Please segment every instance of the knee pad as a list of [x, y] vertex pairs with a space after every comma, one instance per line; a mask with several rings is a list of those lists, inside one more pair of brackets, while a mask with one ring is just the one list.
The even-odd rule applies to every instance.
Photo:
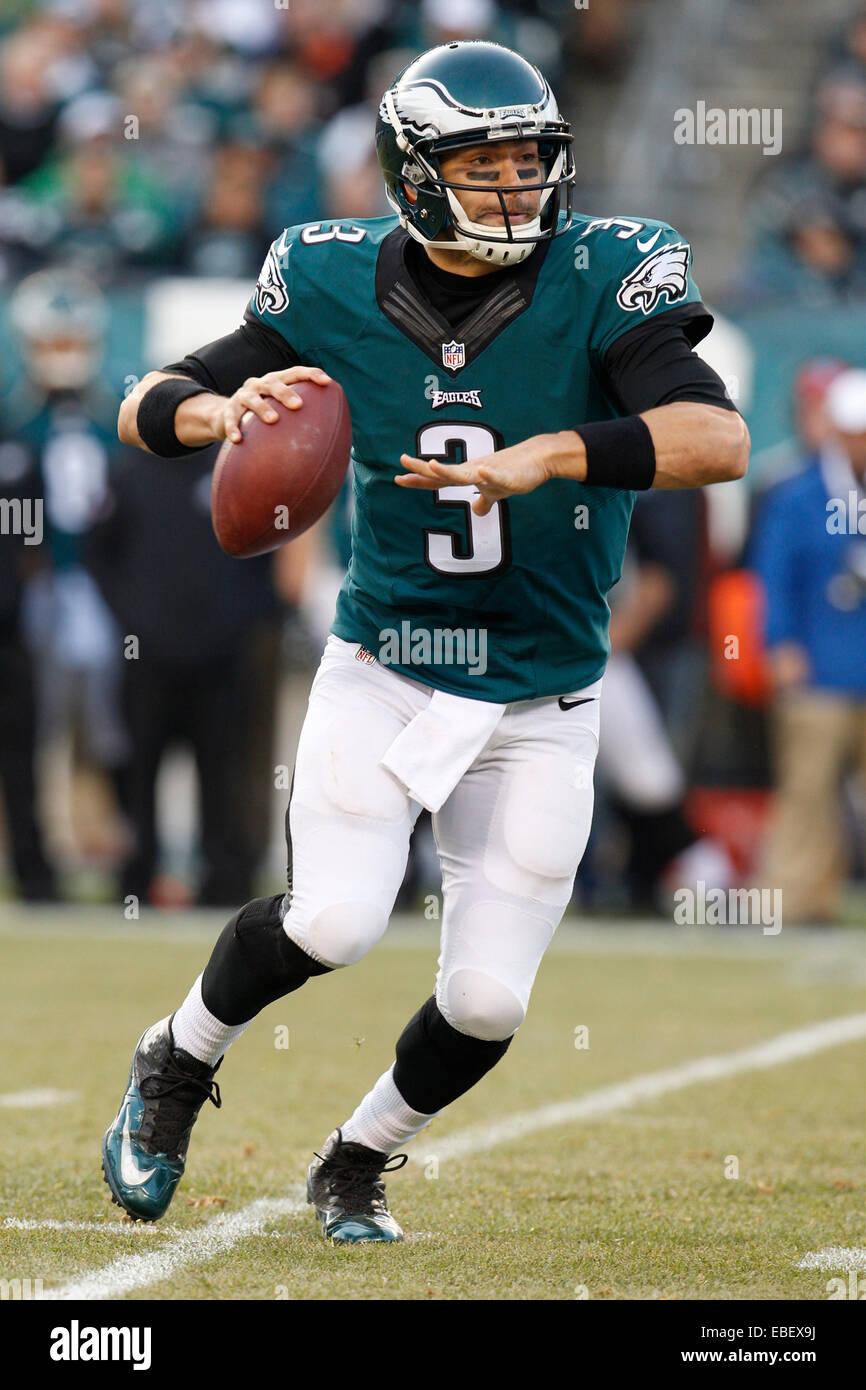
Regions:
[[523, 1021], [538, 968], [562, 914], [562, 908], [488, 897], [471, 903], [459, 896], [449, 904], [435, 997], [444, 1016], [457, 1028], [477, 1038], [501, 1039], [512, 1034]]
[[470, 1089], [503, 1057], [511, 1042], [510, 1037], [500, 1041], [485, 1041], [458, 1031], [444, 1017], [432, 995], [408, 1024], [397, 1043], [393, 1080], [406, 1105], [422, 1114], [435, 1114]]
[[341, 813], [384, 823], [400, 823], [407, 815], [407, 793], [394, 776], [379, 764], [382, 753], [393, 741], [399, 729], [389, 711], [372, 708], [366, 711], [361, 739], [354, 724], [341, 718], [332, 720], [326, 727], [323, 742], [328, 751], [318, 770], [318, 783], [327, 805]]
[[350, 965], [360, 960], [378, 941], [387, 927], [388, 916], [377, 904], [348, 901], [327, 906], [316, 913], [311, 921], [306, 935], [309, 947], [315, 957], [332, 968]]
[[443, 981], [437, 1002], [444, 1017], [455, 1029], [473, 1038], [488, 1042], [500, 1041], [511, 1037], [523, 1021], [525, 1014], [524, 1007], [513, 991], [494, 977], [481, 970], [469, 968], [456, 969]]
[[546, 766], [538, 772], [527, 772], [516, 776], [501, 812], [500, 834], [493, 837], [485, 853], [484, 870], [489, 881], [508, 894], [550, 905], [564, 905], [570, 897], [573, 880], [589, 836], [593, 802], [590, 766], [576, 765], [561, 767]]
[[546, 785], [529, 784], [521, 790], [521, 795], [510, 797], [505, 816], [505, 836], [507, 847], [517, 864], [531, 875], [554, 880], [574, 875], [588, 837], [592, 813], [592, 798], [587, 789], [575, 787], [564, 778], [550, 777]]
[[268, 1004], [300, 987], [311, 976], [325, 973], [331, 968], [326, 964], [315, 960], [285, 934], [281, 917], [282, 893], [271, 897], [254, 900], [235, 914], [218, 938], [202, 978], [202, 998], [206, 1008], [223, 1024], [235, 1026], [250, 1020]]

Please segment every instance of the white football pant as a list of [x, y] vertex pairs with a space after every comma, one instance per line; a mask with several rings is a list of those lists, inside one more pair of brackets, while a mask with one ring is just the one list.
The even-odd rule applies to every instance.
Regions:
[[[436, 1000], [441, 1013], [456, 1030], [487, 1041], [510, 1037], [523, 1020], [538, 966], [571, 897], [574, 878], [589, 835], [593, 802], [593, 771], [598, 745], [600, 680], [581, 692], [563, 692], [570, 698], [592, 697], [585, 703], [563, 709], [555, 697], [510, 704], [487, 744], [432, 820], [443, 877], [443, 917]], [[379, 762], [397, 735], [429, 702], [433, 689], [378, 663], [357, 659], [363, 648], [330, 635], [314, 682], [299, 743], [290, 811], [292, 888], [283, 925], [290, 938], [317, 960], [336, 968], [358, 962], [384, 934], [404, 874], [411, 834], [421, 807]]]

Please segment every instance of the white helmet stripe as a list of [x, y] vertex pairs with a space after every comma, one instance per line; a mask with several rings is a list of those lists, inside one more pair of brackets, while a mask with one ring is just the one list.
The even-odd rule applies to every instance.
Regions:
[[395, 132], [395, 137], [399, 148], [405, 152], [409, 149], [409, 142], [403, 131], [402, 123], [396, 109], [392, 90], [388, 89], [384, 95], [384, 102], [389, 121]]

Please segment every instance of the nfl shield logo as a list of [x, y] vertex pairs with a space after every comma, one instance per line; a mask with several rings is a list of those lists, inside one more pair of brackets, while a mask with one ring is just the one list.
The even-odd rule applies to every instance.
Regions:
[[442, 345], [442, 355], [443, 365], [447, 368], [454, 370], [462, 368], [465, 363], [465, 348], [463, 343], [452, 342]]

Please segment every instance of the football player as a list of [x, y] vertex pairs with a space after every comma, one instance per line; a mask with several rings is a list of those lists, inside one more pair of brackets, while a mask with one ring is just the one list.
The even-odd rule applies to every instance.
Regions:
[[155, 1220], [165, 1212], [183, 1172], [192, 1125], [205, 1099], [221, 1103], [213, 1075], [228, 1048], [266, 1004], [361, 958], [385, 932], [422, 804], [432, 811], [443, 876], [444, 924], [436, 986], [397, 1039], [395, 1062], [326, 1140], [308, 1170], [308, 1194], [327, 1237], [340, 1242], [400, 1240], [402, 1232], [387, 1206], [382, 1172], [406, 1162], [396, 1151], [502, 1059], [525, 1014], [536, 970], [567, 905], [590, 828], [602, 674], [608, 653], [606, 593], [618, 579], [636, 489], [692, 487], [743, 476], [749, 437], [719, 378], [691, 351], [713, 323], [690, 275], [691, 249], [670, 225], [637, 217], [593, 218], [572, 213], [572, 137], [543, 75], [515, 52], [487, 42], [452, 42], [413, 60], [383, 96], [376, 141], [393, 217], [292, 226], [273, 242], [241, 328], [142, 380], [120, 409], [121, 438], [172, 457], [225, 438], [239, 441], [245, 411], [274, 422], [273, 400], [300, 410], [295, 382], [341, 382], [353, 420], [354, 505], [352, 557], [302, 729], [288, 814], [289, 891], [246, 904], [225, 927], [204, 970], [174, 1013], [146, 1030], [135, 1051], [126, 1095], [103, 1143], [104, 1172], [114, 1197], [132, 1216]]

